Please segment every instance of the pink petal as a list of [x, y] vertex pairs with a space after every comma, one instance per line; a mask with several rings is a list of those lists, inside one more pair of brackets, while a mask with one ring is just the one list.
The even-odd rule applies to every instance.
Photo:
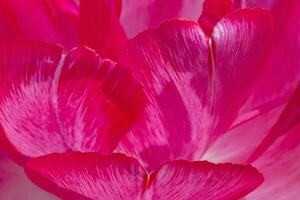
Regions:
[[239, 199], [258, 187], [263, 181], [263, 176], [254, 168], [248, 165], [242, 166], [243, 165], [223, 164], [214, 164], [202, 161], [195, 162], [179, 161], [174, 161], [163, 165], [151, 175], [149, 182], [149, 190], [144, 194], [145, 199], [158, 200], [162, 199], [167, 200], [213, 200], [224, 200]]
[[235, 10], [235, 5], [233, 1], [231, 0], [205, 0], [203, 4], [202, 12], [200, 18], [199, 17], [198, 22], [206, 34], [209, 36], [212, 34], [215, 25], [227, 14]]
[[12, 161], [1, 152], [0, 155], [0, 192], [1, 200], [13, 200], [17, 199], [28, 200], [56, 200], [57, 198], [47, 193], [41, 189], [32, 184], [25, 175], [23, 169]]
[[[125, 33], [122, 27], [119, 22], [118, 15], [115, 10], [115, 6], [120, 7], [120, 2], [107, 0], [92, 0], [88, 1], [80, 1], [80, 18], [79, 22], [80, 28], [79, 27], [80, 37], [80, 43], [88, 46], [96, 50], [102, 57], [109, 58], [117, 59], [120, 51], [124, 47], [127, 40]], [[118, 5], [111, 5], [113, 1]]]
[[24, 0], [4, 0], [0, 2], [0, 19], [1, 35], [0, 42], [1, 44], [20, 39], [35, 39], [61, 44], [68, 49], [72, 48], [76, 45], [77, 37], [78, 10], [74, 0], [63, 0], [59, 1], [45, 0], [30, 1]]
[[247, 161], [258, 145], [269, 132], [277, 120], [279, 116], [284, 108], [284, 106], [279, 106], [268, 112], [261, 114], [256, 117], [237, 126], [233, 128], [217, 139], [211, 147], [204, 154], [202, 159], [208, 160], [212, 162], [224, 162], [243, 163]]
[[215, 121], [217, 127], [214, 134], [217, 135], [223, 132], [224, 128], [229, 126], [237, 115], [238, 110], [245, 102], [253, 90], [256, 82], [260, 77], [264, 68], [264, 62], [266, 59], [269, 48], [270, 38], [270, 34], [273, 29], [272, 17], [268, 11], [260, 9], [243, 9], [231, 13], [221, 20], [216, 26], [212, 34], [212, 41], [213, 54], [212, 58], [213, 88], [215, 94], [214, 98], [215, 104], [212, 109], [220, 115], [220, 119]]
[[31, 160], [27, 165], [25, 171], [31, 180], [39, 186], [63, 199], [69, 199], [84, 200], [91, 199], [96, 200], [105, 199], [109, 200], [134, 199], [139, 199], [140, 196], [145, 183], [145, 179], [147, 175], [145, 171], [138, 161], [120, 154], [115, 154], [107, 156], [102, 156], [96, 153], [68, 153], [66, 154], [54, 154]]
[[197, 23], [189, 21], [171, 21], [160, 26], [159, 28], [147, 31], [139, 35], [130, 42], [122, 58], [124, 65], [131, 67], [136, 79], [141, 82], [148, 100], [143, 118], [140, 122], [122, 141], [117, 151], [123, 152], [139, 159], [143, 164], [147, 168], [153, 169], [165, 161], [176, 159], [193, 159], [199, 157], [205, 148], [208, 137], [204, 134], [207, 129], [207, 124], [205, 124], [209, 118], [206, 106], [207, 102], [208, 72], [208, 40]]
[[[176, 21], [168, 22], [158, 28], [142, 33], [130, 42], [122, 61], [127, 66], [131, 67], [136, 78], [143, 86], [149, 102], [143, 120], [122, 140], [117, 151], [139, 158], [147, 168], [151, 169], [168, 160], [181, 159], [191, 160], [198, 159], [206, 148], [209, 140], [211, 142], [224, 132], [234, 120], [241, 105], [245, 102], [261, 72], [266, 50], [262, 45], [267, 47], [271, 23], [269, 12], [258, 9], [243, 10], [232, 13], [216, 26], [213, 35], [213, 56], [212, 77], [210, 77], [208, 40], [199, 25], [186, 21]], [[256, 56], [257, 51], [260, 56]], [[210, 98], [214, 94], [213, 99]]]
[[123, 0], [123, 4], [121, 16], [121, 22], [126, 32], [128, 37], [132, 37], [136, 35], [136, 34], [149, 28], [157, 26], [163, 22], [170, 19], [179, 18], [185, 18], [190, 19], [197, 20], [201, 12], [202, 4], [204, 0], [177, 0], [175, 4], [173, 0]]
[[280, 199], [284, 200], [297, 199], [299, 198], [300, 178], [300, 173], [299, 168], [300, 162], [299, 158], [300, 154], [300, 139], [299, 134], [300, 130], [300, 126], [299, 124], [296, 126], [287, 133], [283, 135], [257, 160], [253, 164], [263, 173], [265, 177], [265, 181], [263, 185], [255, 191], [249, 195], [246, 199], [253, 200], [267, 200]]
[[0, 84], [1, 93], [0, 98], [0, 120], [2, 128], [0, 140], [1, 144], [22, 163], [29, 158], [55, 152], [63, 152], [72, 150], [85, 151], [95, 151], [105, 153], [111, 152], [136, 119], [143, 107], [143, 94], [140, 87], [136, 84], [128, 71], [108, 60], [103, 60], [93, 51], [83, 47], [76, 48], [65, 56], [61, 55], [61, 48], [41, 42], [25, 42], [5, 46], [0, 49], [0, 74], [2, 78]]
[[29, 161], [25, 169], [26, 174], [34, 183], [64, 199], [92, 199], [96, 200], [101, 199], [120, 200], [118, 199], [154, 200], [158, 199], [171, 200], [183, 199], [188, 200], [206, 200], [210, 199], [219, 200], [236, 199], [244, 196], [259, 186], [263, 181], [262, 175], [254, 168], [249, 165], [217, 164], [209, 163], [205, 161], [190, 162], [186, 161], [173, 161], [165, 164], [155, 171], [149, 176], [136, 159], [127, 157], [121, 154], [114, 154], [105, 156], [95, 153], [66, 153], [64, 154], [53, 154], [37, 158]]
[[266, 65], [266, 69], [251, 97], [243, 109], [241, 113], [246, 115], [254, 110], [256, 110], [258, 114], [269, 110], [288, 101], [297, 85], [300, 79], [300, 61], [299, 57], [300, 49], [300, 42], [299, 27], [298, 25], [300, 17], [299, 8], [300, 10], [300, 3], [298, 0], [278, 1], [280, 0], [262, 1], [257, 0], [256, 2], [253, 1], [250, 6], [261, 6], [270, 7], [273, 15], [275, 18], [275, 33], [273, 41], [273, 46], [269, 54], [270, 54]]
[[293, 127], [298, 123], [300, 122], [300, 84], [299, 84], [292, 97], [283, 111], [279, 117], [277, 122], [274, 125], [270, 131], [265, 137], [254, 152], [249, 159], [249, 162], [253, 162], [255, 160], [275, 142], [281, 135], [286, 133], [289, 129]]

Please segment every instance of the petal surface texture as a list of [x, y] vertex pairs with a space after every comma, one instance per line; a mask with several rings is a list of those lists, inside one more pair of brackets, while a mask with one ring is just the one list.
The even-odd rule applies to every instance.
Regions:
[[210, 199], [219, 200], [224, 200], [239, 199], [259, 186], [263, 181], [263, 177], [256, 169], [248, 165], [219, 164], [215, 164], [204, 161], [197, 161], [193, 162], [183, 161], [173, 161], [165, 164], [151, 174], [149, 181], [148, 189], [144, 195], [145, 199], [158, 200], [162, 199], [165, 200], [212, 200]]
[[138, 158], [142, 161], [145, 167], [153, 169], [165, 161], [177, 159], [185, 159], [189, 160], [198, 159], [209, 144], [213, 142], [217, 137], [225, 132], [237, 115], [238, 111], [252, 91], [254, 83], [260, 76], [268, 44], [268, 34], [271, 30], [271, 21], [269, 12], [259, 9], [237, 11], [229, 15], [216, 26], [210, 42], [198, 24], [190, 21], [176, 20], [164, 23], [159, 28], [144, 32], [130, 41], [120, 62], [131, 68], [136, 79], [141, 82], [148, 100], [143, 120], [123, 139], [117, 150]]
[[120, 62], [131, 68], [137, 81], [141, 82], [148, 100], [143, 118], [134, 128], [122, 141], [118, 150], [140, 159], [145, 167], [153, 169], [165, 161], [177, 159], [193, 159], [196, 154], [200, 155], [205, 147], [207, 140], [205, 133], [206, 128], [206, 123], [209, 118], [206, 106], [207, 102], [208, 78], [208, 40], [197, 23], [189, 21], [176, 21], [178, 20], [165, 23], [160, 28], [151, 30], [139, 35], [129, 43], [127, 48]]
[[0, 121], [2, 127], [0, 141], [21, 163], [29, 158], [55, 152], [63, 152], [72, 150], [83, 151], [95, 151], [109, 154], [115, 147], [120, 139], [127, 131], [143, 108], [139, 101], [143, 99], [142, 90], [134, 81], [128, 70], [109, 60], [103, 60], [93, 51], [84, 47], [78, 47], [62, 57], [61, 48], [41, 42], [23, 42], [5, 46], [0, 49], [0, 73], [2, 77], [0, 87], [1, 92], [0, 99]]
[[242, 197], [259, 186], [263, 181], [262, 175], [254, 168], [249, 165], [217, 164], [209, 163], [205, 161], [190, 162], [186, 161], [174, 161], [166, 163], [156, 170], [149, 176], [142, 166], [134, 159], [121, 154], [114, 154], [105, 156], [95, 153], [66, 153], [64, 154], [53, 154], [37, 158], [28, 162], [25, 171], [28, 176], [34, 183], [64, 199], [91, 199], [96, 200], [100, 199], [121, 200], [129, 199], [144, 200], [154, 200], [158, 199], [165, 200], [206, 200], [210, 199], [223, 200], [236, 199]]
[[30, 161], [25, 171], [31, 180], [43, 188], [51, 192], [64, 199], [69, 199], [84, 200], [89, 199], [98, 200], [102, 199], [117, 200], [130, 199], [135, 200], [139, 199], [145, 183], [146, 173], [142, 166], [135, 159], [119, 154], [105, 156], [95, 153], [88, 153], [84, 154], [80, 153], [68, 153], [66, 154], [54, 154]]

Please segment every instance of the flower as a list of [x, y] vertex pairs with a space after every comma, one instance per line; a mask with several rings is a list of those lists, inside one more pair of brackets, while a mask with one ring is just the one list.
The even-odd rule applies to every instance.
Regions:
[[[131, 37], [141, 30], [174, 16], [178, 17], [178, 11], [192, 15], [189, 1], [182, 1], [184, 6], [171, 5], [170, 12], [157, 11], [156, 5], [161, 9], [170, 2], [162, 3], [158, 1], [152, 4], [145, 0], [133, 5], [124, 0], [120, 19], [120, 1], [83, 1], [78, 4], [57, 4], [59, 9], [73, 10], [78, 19], [78, 31], [72, 31], [78, 38], [69, 43], [59, 37], [55, 37], [56, 42], [64, 45], [65, 52], [60, 47], [43, 42], [16, 42], [0, 47], [1, 78], [0, 89], [0, 121], [2, 127], [0, 145], [22, 166], [28, 161], [25, 170], [31, 180], [44, 189], [62, 198], [73, 199], [99, 198], [116, 199], [239, 199], [254, 190], [246, 199], [273, 199], [275, 194], [280, 199], [296, 199], [300, 178], [295, 169], [298, 163], [293, 160], [299, 155], [298, 121], [300, 112], [297, 108], [299, 100], [299, 46], [298, 42], [290, 43], [291, 38], [299, 42], [298, 28], [299, 15], [297, 11], [300, 5], [296, 0], [282, 1], [273, 1], [269, 4], [252, 1], [232, 1], [206, 0], [203, 5], [202, 13], [198, 21], [177, 19], [164, 22], [159, 27], [146, 30], [127, 42], [127, 36]], [[144, 4], [149, 11], [142, 14], [151, 18], [138, 19], [134, 26], [122, 17], [135, 15], [134, 8]], [[251, 163], [260, 170], [265, 177], [264, 185], [256, 189], [263, 181], [262, 175], [254, 168], [243, 163]], [[229, 162], [242, 164], [215, 164], [199, 160], [204, 159], [215, 162]], [[271, 11], [259, 8], [246, 8], [254, 6], [268, 7]], [[70, 151], [93, 152], [98, 153], [64, 153]], [[32, 37], [52, 42], [50, 38], [40, 38]], [[156, 12], [164, 14], [150, 17]], [[19, 38], [32, 38], [25, 34]], [[113, 150], [123, 154], [110, 154]], [[66, 51], [75, 46], [74, 50]]]

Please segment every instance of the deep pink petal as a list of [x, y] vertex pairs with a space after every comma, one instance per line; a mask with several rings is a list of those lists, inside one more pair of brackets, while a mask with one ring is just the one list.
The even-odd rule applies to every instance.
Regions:
[[67, 153], [63, 154], [53, 154], [37, 158], [29, 161], [25, 169], [26, 174], [34, 183], [64, 199], [92, 199], [96, 200], [105, 199], [115, 200], [126, 199], [147, 200], [149, 199], [154, 200], [158, 199], [171, 200], [183, 199], [188, 200], [211, 200], [209, 199], [222, 200], [237, 199], [247, 194], [259, 186], [263, 181], [262, 175], [254, 168], [249, 165], [217, 164], [213, 164], [205, 161], [187, 162], [189, 161], [173, 161], [163, 165], [149, 176], [136, 159], [127, 157], [121, 154], [114, 154], [105, 156], [95, 153]]
[[174, 161], [163, 165], [151, 175], [149, 182], [148, 189], [144, 195], [145, 199], [158, 200], [162, 199], [167, 200], [213, 200], [226, 200], [239, 199], [258, 187], [263, 181], [263, 176], [254, 168], [248, 165], [218, 164], [214, 164], [203, 161], [190, 162], [184, 161]]
[[96, 50], [102, 57], [106, 58], [110, 58], [117, 59], [120, 51], [124, 46], [127, 40], [125, 33], [119, 22], [118, 14], [116, 13], [114, 5], [111, 5], [110, 0], [91, 0], [87, 1], [81, 1], [80, 4], [80, 22], [79, 20], [80, 43], [92, 48]]
[[265, 177], [265, 181], [263, 185], [245, 198], [248, 200], [267, 200], [280, 199], [284, 200], [297, 199], [299, 198], [300, 178], [300, 173], [299, 168], [300, 162], [299, 158], [300, 154], [300, 126], [299, 124], [292, 129], [291, 129], [285, 134], [280, 136], [274, 144], [257, 160], [252, 164], [255, 166], [263, 173]]
[[0, 49], [0, 74], [2, 78], [0, 84], [1, 93], [0, 98], [0, 120], [2, 128], [0, 140], [2, 145], [21, 162], [32, 157], [55, 152], [63, 152], [71, 150], [86, 151], [95, 151], [105, 153], [110, 153], [135, 120], [143, 108], [143, 94], [141, 89], [134, 81], [129, 71], [108, 60], [103, 60], [93, 51], [84, 47], [80, 47], [73, 50], [65, 56], [61, 55], [62, 48], [40, 42], [25, 42], [5, 46]]
[[69, 199], [84, 200], [91, 199], [95, 200], [106, 199], [112, 200], [139, 199], [142, 192], [147, 174], [142, 166], [138, 162], [138, 161], [120, 154], [115, 154], [107, 156], [102, 156], [96, 153], [69, 153], [65, 154], [54, 154], [31, 160], [27, 165], [25, 171], [29, 178], [36, 184], [48, 191], [64, 199]]
[[151, 27], [155, 27], [167, 20], [177, 18], [184, 18], [188, 19], [197, 20], [200, 15], [202, 6], [203, 0], [177, 0], [175, 4], [173, 0], [123, 0], [123, 3], [121, 17], [121, 22], [127, 34], [130, 38], [134, 36], [138, 33], [147, 29]]
[[198, 22], [206, 34], [209, 36], [212, 34], [215, 25], [227, 14], [235, 10], [235, 3], [231, 0], [205, 0], [203, 4], [202, 12], [200, 18], [199, 17]]
[[24, 172], [22, 168], [16, 164], [6, 156], [0, 152], [0, 194], [1, 200], [13, 200], [17, 199], [28, 200], [57, 200], [56, 197], [44, 191], [33, 184], [29, 181]]
[[45, 0], [37, 0], [33, 1], [21, 0], [4, 0], [0, 2], [0, 35], [1, 33], [0, 42], [1, 44], [19, 39], [35, 39], [47, 41], [56, 44], [61, 44], [67, 49], [73, 48], [76, 44], [77, 40], [77, 36], [78, 10], [74, 0], [63, 0], [59, 1]]
[[266, 59], [269, 48], [270, 40], [270, 35], [273, 29], [272, 17], [268, 11], [260, 9], [243, 9], [231, 13], [221, 20], [216, 26], [212, 34], [212, 66], [214, 98], [215, 103], [213, 106], [213, 110], [219, 114], [220, 118], [215, 120], [216, 126], [215, 135], [222, 133], [227, 126], [230, 125], [238, 113], [239, 108], [243, 105], [253, 90], [256, 82], [260, 77], [264, 68], [264, 63]]
[[207, 112], [208, 66], [208, 40], [197, 23], [189, 21], [179, 21], [175, 20], [161, 25], [159, 28], [147, 31], [139, 35], [130, 42], [122, 58], [124, 65], [131, 67], [136, 79], [141, 82], [148, 100], [148, 103], [143, 118], [137, 126], [124, 138], [119, 146], [118, 151], [124, 152], [142, 161], [145, 167], [153, 169], [157, 166], [166, 161], [176, 159], [196, 159], [201, 153], [206, 146], [207, 138], [206, 133], [208, 120], [210, 119]]

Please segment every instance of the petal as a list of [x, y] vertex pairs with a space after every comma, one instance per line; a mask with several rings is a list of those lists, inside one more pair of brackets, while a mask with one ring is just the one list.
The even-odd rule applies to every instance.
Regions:
[[299, 84], [292, 97], [283, 111], [279, 117], [277, 122], [274, 125], [270, 131], [265, 137], [263, 140], [255, 150], [249, 159], [249, 162], [253, 162], [255, 160], [275, 142], [281, 135], [285, 133], [291, 128], [295, 126], [300, 120], [300, 84]]
[[193, 159], [197, 156], [199, 156], [205, 147], [207, 139], [205, 133], [206, 128], [206, 123], [209, 118], [206, 108], [207, 100], [208, 74], [208, 40], [197, 23], [189, 21], [178, 21], [176, 20], [165, 23], [158, 28], [147, 31], [139, 35], [130, 42], [121, 60], [124, 66], [128, 66], [132, 69], [136, 80], [140, 81], [143, 87], [148, 100], [143, 118], [126, 137], [122, 140], [118, 150], [139, 159], [143, 164], [147, 168], [153, 169], [157, 166], [166, 161], [176, 159]]
[[31, 200], [55, 200], [58, 199], [54, 196], [47, 193], [41, 189], [32, 184], [25, 175], [23, 169], [12, 161], [1, 152], [0, 155], [0, 192], [1, 200], [10, 200], [14, 199]]
[[227, 14], [235, 10], [235, 3], [231, 0], [206, 0], [203, 5], [202, 12], [200, 17], [198, 20], [198, 22], [204, 31], [210, 37], [212, 33], [215, 25]]
[[53, 154], [36, 158], [28, 162], [26, 166], [25, 171], [28, 176], [34, 183], [64, 199], [106, 199], [117, 200], [121, 199], [154, 200], [158, 199], [171, 200], [181, 199], [190, 200], [198, 199], [203, 200], [214, 199], [219, 200], [236, 199], [244, 196], [259, 186], [263, 181], [262, 175], [254, 168], [249, 165], [217, 164], [213, 164], [205, 161], [190, 162], [186, 161], [173, 161], [165, 164], [148, 176], [146, 172], [136, 159], [127, 157], [121, 154], [113, 154], [105, 156], [95, 153], [80, 153], [76, 153]]
[[247, 161], [258, 145], [269, 132], [278, 119], [279, 116], [284, 108], [284, 106], [279, 106], [268, 112], [264, 113], [233, 128], [217, 139], [211, 147], [204, 154], [202, 159], [208, 160], [212, 162], [223, 162], [244, 163]]
[[239, 199], [258, 187], [263, 181], [263, 176], [254, 168], [249, 165], [245, 165], [221, 164], [214, 164], [204, 161], [189, 162], [185, 161], [174, 161], [165, 164], [153, 173], [150, 178], [147, 192], [144, 194], [145, 199], [158, 200], [163, 198], [165, 200], [196, 200], [194, 199], [203, 200], [220, 200]]
[[0, 2], [0, 20], [1, 32], [0, 44], [6, 43], [12, 41], [19, 39], [34, 39], [47, 41], [56, 44], [61, 44], [67, 49], [73, 48], [76, 44], [77, 40], [77, 31], [78, 15], [79, 15], [77, 6], [73, 0], [68, 0], [54, 1], [50, 0], [38, 1], [32, 1], [20, 0], [16, 2], [15, 0], [6, 0]]
[[126, 32], [128, 37], [132, 37], [136, 35], [136, 34], [149, 28], [157, 26], [163, 22], [170, 19], [179, 18], [185, 18], [190, 19], [197, 20], [200, 14], [202, 6], [203, 0], [177, 0], [175, 4], [173, 0], [138, 0], [140, 1], [132, 0], [123, 0], [123, 4], [121, 16], [121, 22]]
[[300, 16], [299, 12], [300, 6], [300, 2], [297, 0], [280, 1], [272, 0], [270, 1], [256, 1], [256, 3], [250, 5], [270, 7], [275, 20], [275, 32], [272, 44], [273, 44], [266, 64], [265, 70], [254, 91], [241, 113], [246, 115], [254, 110], [259, 114], [267, 111], [277, 106], [287, 102], [293, 93], [300, 79], [300, 58], [299, 60], [300, 46], [299, 22]]
[[224, 129], [229, 126], [237, 115], [239, 109], [245, 102], [253, 90], [256, 82], [260, 77], [264, 68], [264, 63], [266, 59], [269, 48], [270, 40], [270, 33], [272, 33], [273, 23], [271, 15], [268, 11], [260, 9], [243, 9], [231, 13], [218, 23], [214, 29], [211, 40], [212, 46], [212, 73], [214, 101], [213, 110], [218, 114], [220, 118], [215, 120], [216, 125], [215, 135], [221, 134]]
[[300, 173], [299, 168], [300, 162], [299, 158], [300, 154], [300, 139], [299, 135], [300, 129], [300, 124], [299, 124], [292, 129], [291, 129], [286, 133], [280, 136], [274, 144], [257, 160], [252, 164], [255, 166], [263, 173], [265, 177], [265, 181], [263, 185], [255, 191], [245, 198], [248, 200], [273, 200], [274, 198], [282, 200], [299, 199], [300, 177]]
[[25, 169], [25, 172], [32, 181], [39, 186], [63, 199], [77, 199], [75, 200], [92, 199], [96, 200], [105, 199], [113, 200], [128, 199], [139, 199], [144, 186], [147, 175], [143, 167], [135, 159], [127, 157], [121, 154], [114, 154], [105, 156], [95, 153], [68, 153], [64, 154], [53, 154], [35, 159], [29, 161]]
[[108, 60], [103, 60], [91, 50], [84, 47], [80, 47], [72, 51], [65, 56], [61, 56], [61, 48], [40, 42], [26, 42], [5, 46], [0, 49], [0, 73], [2, 78], [0, 84], [0, 120], [2, 128], [0, 142], [21, 163], [32, 157], [55, 152], [63, 152], [72, 150], [85, 151], [93, 151], [108, 153], [113, 150], [122, 136], [126, 133], [143, 109], [143, 94], [140, 86], [136, 84], [129, 72], [116, 64]]
[[[118, 3], [114, 1], [104, 0], [92, 0], [88, 1], [80, 1], [80, 19], [79, 21], [80, 43], [88, 46], [94, 49], [103, 57], [108, 58], [117, 59], [120, 51], [124, 46], [127, 40], [125, 33], [119, 22], [118, 15], [115, 10], [115, 6], [119, 6], [120, 2]], [[113, 1], [118, 5], [111, 5]]]

